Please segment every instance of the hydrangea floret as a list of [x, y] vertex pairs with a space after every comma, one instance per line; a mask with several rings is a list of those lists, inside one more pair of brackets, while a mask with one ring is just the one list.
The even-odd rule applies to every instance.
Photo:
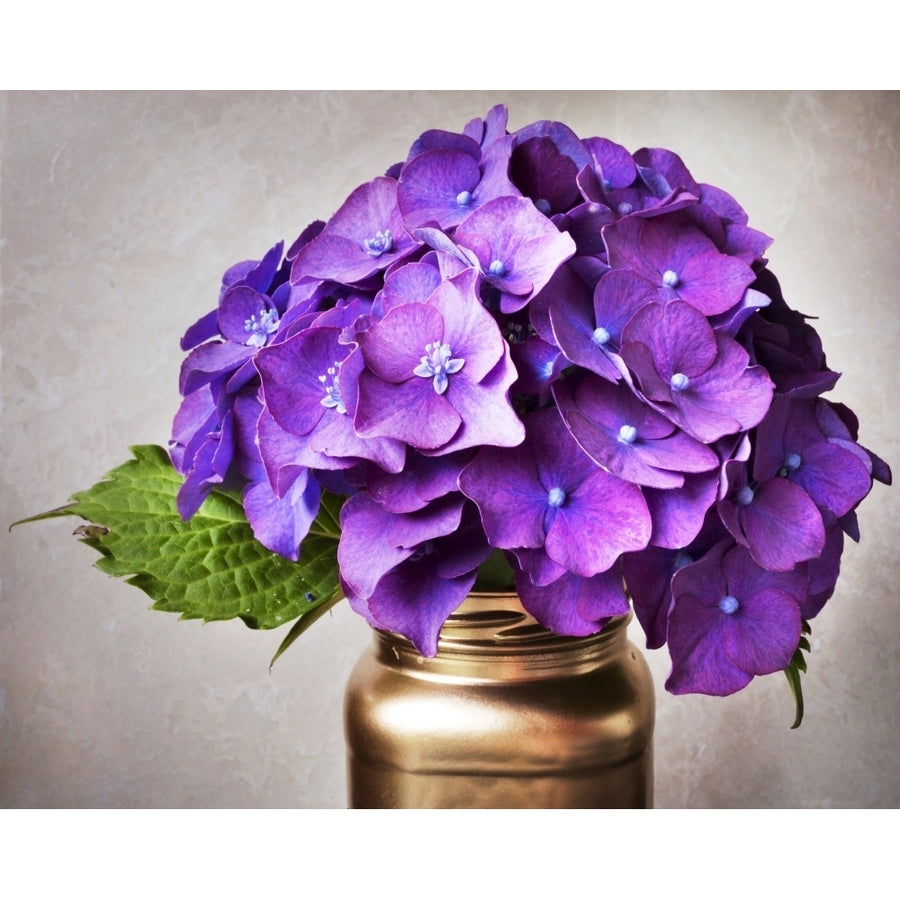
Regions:
[[[655, 147], [631, 152], [605, 137], [580, 138], [562, 123], [543, 121], [509, 132], [505, 107], [498, 106], [457, 133], [432, 129], [414, 141], [405, 159], [354, 191], [328, 221], [311, 223], [286, 252], [282, 244], [225, 272], [216, 307], [188, 329], [170, 455], [181, 480], [176, 508], [187, 523], [217, 491], [237, 491], [255, 541], [303, 573], [326, 555], [335, 563], [335, 591], [374, 626], [403, 634], [426, 656], [436, 653], [442, 624], [474, 588], [515, 588], [527, 612], [559, 635], [588, 635], [633, 608], [651, 647], [668, 646], [672, 663], [667, 690], [725, 695], [745, 687], [754, 676], [784, 670], [796, 689], [809, 624], [835, 590], [845, 536], [859, 539], [856, 509], [876, 480], [890, 484], [889, 466], [859, 443], [855, 416], [823, 396], [837, 381], [808, 317], [788, 307], [764, 255], [771, 241], [725, 191], [696, 181], [676, 153]], [[297, 623], [316, 618], [328, 597], [308, 592]]]

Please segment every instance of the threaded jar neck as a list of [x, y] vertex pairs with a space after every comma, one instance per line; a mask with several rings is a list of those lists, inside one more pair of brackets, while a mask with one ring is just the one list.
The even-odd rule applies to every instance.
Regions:
[[441, 680], [490, 681], [530, 680], [578, 674], [598, 667], [625, 650], [627, 642], [627, 626], [632, 614], [613, 618], [597, 633], [585, 636], [560, 636], [543, 627], [524, 610], [516, 593], [472, 593], [444, 624], [438, 643], [438, 655], [430, 658], [421, 656], [411, 642], [399, 635], [381, 630], [375, 630], [376, 653], [381, 663], [409, 675]]

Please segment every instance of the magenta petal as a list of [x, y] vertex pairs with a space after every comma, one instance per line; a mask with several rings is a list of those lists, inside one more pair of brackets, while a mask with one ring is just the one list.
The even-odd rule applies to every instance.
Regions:
[[868, 494], [872, 481], [865, 465], [854, 452], [833, 442], [824, 441], [804, 449], [800, 467], [789, 479], [803, 488], [817, 504], [829, 510], [838, 518], [856, 506]]
[[620, 572], [616, 570], [587, 578], [567, 573], [546, 586], [535, 586], [526, 575], [519, 574], [516, 581], [517, 591], [523, 606], [540, 624], [558, 634], [576, 636], [583, 636], [597, 633], [613, 616], [626, 615], [630, 607], [625, 596]]
[[180, 371], [179, 389], [183, 395], [191, 393], [218, 377], [231, 373], [237, 369], [254, 354], [254, 348], [229, 342], [210, 342], [195, 348], [183, 362]]
[[[521, 443], [525, 435], [524, 426], [510, 403], [509, 389], [516, 378], [516, 371], [510, 360], [509, 349], [504, 343], [502, 360], [492, 373], [476, 384], [466, 377], [452, 376], [446, 397], [461, 420], [462, 425], [454, 435], [440, 446], [439, 450], [441, 454], [482, 446], [514, 447]], [[427, 454], [435, 452], [429, 449], [422, 451]]]
[[525, 574], [532, 585], [539, 586], [545, 586], [560, 579], [567, 571], [564, 567], [552, 560], [543, 549], [535, 549], [517, 548], [512, 551], [521, 572]]
[[[574, 409], [565, 412], [565, 420], [575, 438], [586, 453], [607, 471], [626, 481], [644, 486], [667, 489], [680, 487], [684, 482], [684, 476], [675, 472], [665, 471], [648, 463], [641, 452], [642, 444], [621, 442], [616, 436], [596, 427], [594, 423], [580, 412]], [[661, 442], [654, 441], [651, 446]]]
[[547, 529], [546, 548], [550, 557], [576, 574], [588, 577], [609, 569], [621, 553], [643, 549], [648, 544], [652, 526], [646, 504], [638, 487], [598, 469], [583, 481], [563, 506], [556, 511]]
[[491, 448], [483, 448], [460, 474], [459, 481], [461, 490], [478, 505], [486, 535], [493, 546], [508, 549], [542, 547], [544, 539], [544, 514], [547, 492], [541, 487], [536, 466], [530, 453], [520, 448], [507, 451]]
[[430, 305], [422, 303], [411, 303], [393, 308], [379, 321], [366, 331], [359, 334], [358, 339], [367, 368], [385, 382], [400, 383], [412, 378], [427, 345], [433, 342], [443, 343], [444, 323], [439, 311]]
[[383, 628], [404, 635], [412, 642], [423, 656], [431, 657], [437, 653], [440, 630], [447, 618], [465, 599], [474, 584], [476, 573], [472, 572], [456, 578], [445, 579], [438, 576], [430, 559], [426, 557], [418, 561], [406, 563], [383, 577], [368, 600], [368, 608]]
[[329, 221], [320, 234], [299, 249], [292, 266], [292, 283], [302, 278], [316, 278], [348, 284], [363, 282], [372, 275], [411, 253], [416, 247], [415, 242], [406, 230], [396, 201], [398, 184], [393, 178], [379, 177], [355, 189], [341, 207]]
[[394, 547], [414, 548], [424, 543], [450, 534], [457, 530], [460, 524], [464, 499], [461, 494], [455, 493], [431, 503], [422, 510], [403, 515], [390, 514], [387, 518], [389, 522], [386, 535], [378, 534], [377, 540], [385, 540]]
[[715, 502], [718, 484], [718, 472], [686, 475], [682, 487], [669, 490], [645, 489], [643, 493], [653, 524], [650, 542], [654, 546], [676, 550], [685, 547], [695, 539], [701, 530], [707, 512]]
[[260, 350], [254, 361], [260, 374], [266, 407], [281, 427], [297, 435], [308, 434], [329, 410], [323, 403], [327, 395], [322, 379], [326, 377], [329, 369], [339, 369], [354, 348], [340, 343], [340, 329], [333, 327], [314, 327], [303, 331], [288, 339]]
[[635, 614], [646, 635], [646, 641], [648, 649], [655, 649], [665, 645], [669, 610], [671, 605], [671, 578], [677, 567], [679, 554], [653, 545], [641, 551], [622, 555], [622, 568], [629, 593], [632, 598]]
[[384, 287], [376, 297], [376, 306], [382, 316], [397, 306], [417, 302], [424, 302], [441, 283], [441, 273], [437, 267], [423, 262], [409, 263], [391, 271], [386, 277]]
[[668, 643], [673, 662], [672, 669], [665, 683], [666, 690], [674, 694], [699, 693], [717, 696], [727, 696], [745, 687], [754, 676], [732, 662], [724, 651], [725, 632], [728, 624], [720, 610], [706, 606], [692, 595], [681, 595], [669, 616], [668, 631]]
[[300, 546], [318, 512], [320, 494], [317, 482], [305, 473], [296, 479], [283, 498], [277, 496], [266, 481], [248, 485], [243, 494], [243, 506], [256, 539], [267, 548], [295, 562], [300, 556]]
[[759, 564], [768, 570], [789, 571], [799, 562], [814, 558], [823, 551], [825, 536], [822, 518], [815, 504], [803, 490], [786, 479], [776, 478], [762, 485], [748, 505], [738, 507], [739, 520], [750, 551]]
[[385, 538], [394, 519], [393, 515], [381, 507], [365, 493], [359, 493], [350, 497], [343, 505], [340, 516], [342, 530], [337, 553], [342, 579], [354, 594], [363, 600], [370, 597], [382, 576], [413, 554], [413, 549], [393, 546]]
[[[403, 215], [407, 227], [410, 231], [435, 222], [443, 229], [450, 229], [462, 222], [473, 210], [472, 195], [482, 177], [478, 163], [469, 153], [460, 150], [443, 148], [425, 151], [406, 163], [401, 172], [398, 187], [398, 205]], [[467, 191], [469, 196], [467, 202], [460, 202], [460, 195]]]
[[431, 458], [411, 452], [407, 455], [406, 463], [401, 472], [393, 474], [372, 466], [367, 474], [367, 488], [374, 499], [393, 513], [408, 513], [421, 509], [430, 502], [457, 489], [457, 481], [459, 474], [471, 458], [471, 454], [462, 453]]
[[[462, 374], [465, 380], [474, 383], [480, 382], [494, 369], [501, 358], [508, 357], [508, 347], [495, 320], [482, 304], [476, 289], [476, 275], [474, 270], [469, 270], [444, 282], [429, 299], [429, 305], [439, 312], [443, 323], [442, 340], [450, 346], [453, 356], [465, 359], [465, 365]], [[456, 379], [451, 379], [451, 389]]]
[[637, 311], [623, 332], [623, 343], [634, 341], [645, 343], [651, 350], [656, 370], [667, 382], [676, 371], [692, 377], [707, 371], [716, 359], [717, 349], [714, 333], [706, 318], [690, 305], [677, 300], [663, 305], [650, 303]]
[[801, 622], [799, 605], [789, 595], [773, 589], [755, 593], [752, 604], [743, 605], [740, 628], [732, 628], [724, 635], [723, 648], [729, 659], [744, 671], [754, 675], [769, 674], [787, 668], [796, 649], [801, 635]]
[[403, 441], [418, 450], [434, 450], [445, 446], [458, 430], [462, 419], [444, 395], [436, 393], [430, 380], [416, 377], [400, 384], [391, 384], [364, 371], [359, 380], [359, 406], [354, 422], [358, 434], [363, 438], [383, 437]]

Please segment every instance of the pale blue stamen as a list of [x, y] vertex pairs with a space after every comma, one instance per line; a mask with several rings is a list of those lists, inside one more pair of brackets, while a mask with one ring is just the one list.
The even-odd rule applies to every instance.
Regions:
[[739, 601], [732, 595], [727, 595], [721, 599], [719, 603], [719, 607], [721, 611], [728, 615], [734, 614], [739, 609]]
[[363, 242], [363, 247], [368, 255], [372, 257], [378, 257], [384, 253], [390, 251], [393, 245], [392, 237], [392, 233], [388, 228], [384, 231], [377, 231], [375, 237], [365, 239]]
[[672, 288], [676, 287], [679, 282], [679, 277], [677, 273], [672, 270], [667, 270], [662, 277], [662, 281], [665, 286]]
[[737, 503], [743, 506], [749, 505], [754, 500], [754, 491], [749, 485], [745, 485], [737, 492], [736, 497]]
[[503, 277], [506, 273], [506, 268], [503, 262], [499, 259], [495, 259], [490, 264], [488, 268], [489, 273], [497, 277]]
[[625, 424], [620, 427], [618, 434], [618, 440], [623, 443], [630, 444], [634, 443], [637, 436], [637, 432], [635, 427], [631, 425]]
[[592, 341], [598, 346], [602, 346], [609, 342], [611, 336], [608, 331], [608, 330], [602, 327], [597, 327], [592, 334]]
[[691, 555], [683, 550], [678, 550], [673, 566], [676, 571], [690, 564], [694, 561]]
[[549, 215], [551, 211], [551, 205], [547, 199], [541, 198], [537, 200], [536, 199], [535, 204], [536, 208], [544, 215]]
[[790, 474], [796, 471], [800, 468], [802, 461], [800, 455], [796, 453], [790, 453], [785, 459], [783, 465], [778, 471], [777, 475], [780, 477], [785, 478]]
[[606, 192], [607, 191], [611, 190], [612, 186], [611, 181], [608, 179], [604, 178], [602, 182], [603, 188]]
[[472, 195], [470, 191], [464, 190], [457, 194], [456, 201], [459, 206], [464, 207], [468, 207], [471, 203], [472, 199]]
[[566, 493], [561, 487], [553, 487], [548, 493], [547, 503], [552, 507], [559, 508], [566, 502]]
[[341, 363], [336, 361], [334, 365], [329, 367], [325, 375], [318, 376], [318, 379], [323, 386], [326, 396], [320, 401], [323, 406], [327, 408], [336, 410], [340, 414], [347, 414], [347, 409], [342, 399], [338, 380], [338, 376]]
[[623, 202], [618, 205], [617, 209], [620, 216], [626, 216], [633, 212], [633, 206], [630, 202]]
[[459, 372], [464, 365], [465, 359], [453, 359], [451, 348], [446, 344], [436, 342], [425, 344], [426, 355], [422, 356], [420, 363], [414, 370], [415, 375], [425, 378], [432, 378], [435, 391], [439, 394], [443, 394], [447, 389], [449, 382], [448, 376]]
[[690, 378], [681, 372], [673, 374], [670, 380], [670, 385], [673, 390], [678, 391], [683, 391], [690, 385]]
[[261, 347], [265, 345], [269, 336], [277, 330], [279, 323], [277, 311], [273, 309], [261, 309], [258, 316], [254, 315], [244, 321], [244, 330], [250, 335], [244, 344], [254, 347]]

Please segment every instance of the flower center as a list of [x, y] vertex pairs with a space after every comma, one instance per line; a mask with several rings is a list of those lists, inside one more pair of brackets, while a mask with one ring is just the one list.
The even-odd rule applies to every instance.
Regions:
[[450, 345], [434, 342], [425, 345], [426, 355], [422, 356], [420, 363], [414, 370], [415, 375], [425, 378], [432, 378], [435, 391], [439, 394], [443, 394], [447, 389], [449, 382], [448, 376], [459, 372], [465, 363], [465, 359], [453, 359]]
[[549, 215], [551, 211], [551, 205], [549, 201], [543, 198], [540, 198], [534, 202], [536, 207], [543, 215]]
[[363, 240], [363, 247], [368, 255], [374, 258], [379, 256], [391, 250], [393, 245], [392, 237], [392, 233], [388, 228], [383, 232], [379, 230], [374, 237]]
[[503, 277], [506, 273], [506, 268], [503, 262], [498, 259], [494, 259], [489, 265], [488, 270], [490, 274], [499, 277]]
[[520, 323], [509, 321], [503, 326], [502, 333], [506, 341], [511, 344], [519, 344], [525, 341], [527, 333]]
[[750, 485], [745, 485], [736, 493], [736, 500], [739, 505], [746, 506], [751, 504], [755, 495], [753, 489]]
[[558, 486], [552, 488], [548, 493], [547, 501], [550, 506], [554, 508], [559, 508], [566, 502], [566, 494], [564, 490]]
[[628, 444], [632, 444], [635, 442], [637, 435], [636, 427], [626, 424], [620, 427], [618, 434], [618, 440], [623, 443]]
[[611, 336], [608, 331], [608, 330], [603, 327], [597, 327], [592, 334], [592, 341], [598, 346], [602, 346], [609, 342]]
[[333, 365], [328, 368], [326, 374], [318, 376], [318, 379], [323, 386], [326, 396], [320, 401], [323, 406], [330, 409], [334, 409], [340, 414], [347, 414], [347, 409], [341, 396], [338, 378], [341, 363], [336, 361]]
[[674, 270], [667, 270], [663, 273], [662, 280], [663, 285], [672, 288], [676, 287], [679, 282], [679, 276]]
[[618, 206], [617, 210], [620, 216], [626, 216], [633, 212], [633, 206], [631, 203], [622, 201]]
[[673, 390], [678, 391], [683, 391], [690, 385], [690, 378], [683, 373], [677, 372], [670, 378], [670, 385]]
[[265, 345], [269, 336], [277, 330], [279, 323], [278, 315], [276, 309], [260, 309], [259, 315], [251, 315], [244, 323], [244, 330], [249, 336], [244, 345], [260, 348]]
[[471, 204], [472, 198], [472, 193], [466, 190], [463, 190], [457, 194], [456, 201], [459, 206], [463, 207], [467, 207]]
[[726, 595], [719, 601], [719, 609], [727, 615], [732, 615], [738, 610], [740, 603], [733, 595]]

